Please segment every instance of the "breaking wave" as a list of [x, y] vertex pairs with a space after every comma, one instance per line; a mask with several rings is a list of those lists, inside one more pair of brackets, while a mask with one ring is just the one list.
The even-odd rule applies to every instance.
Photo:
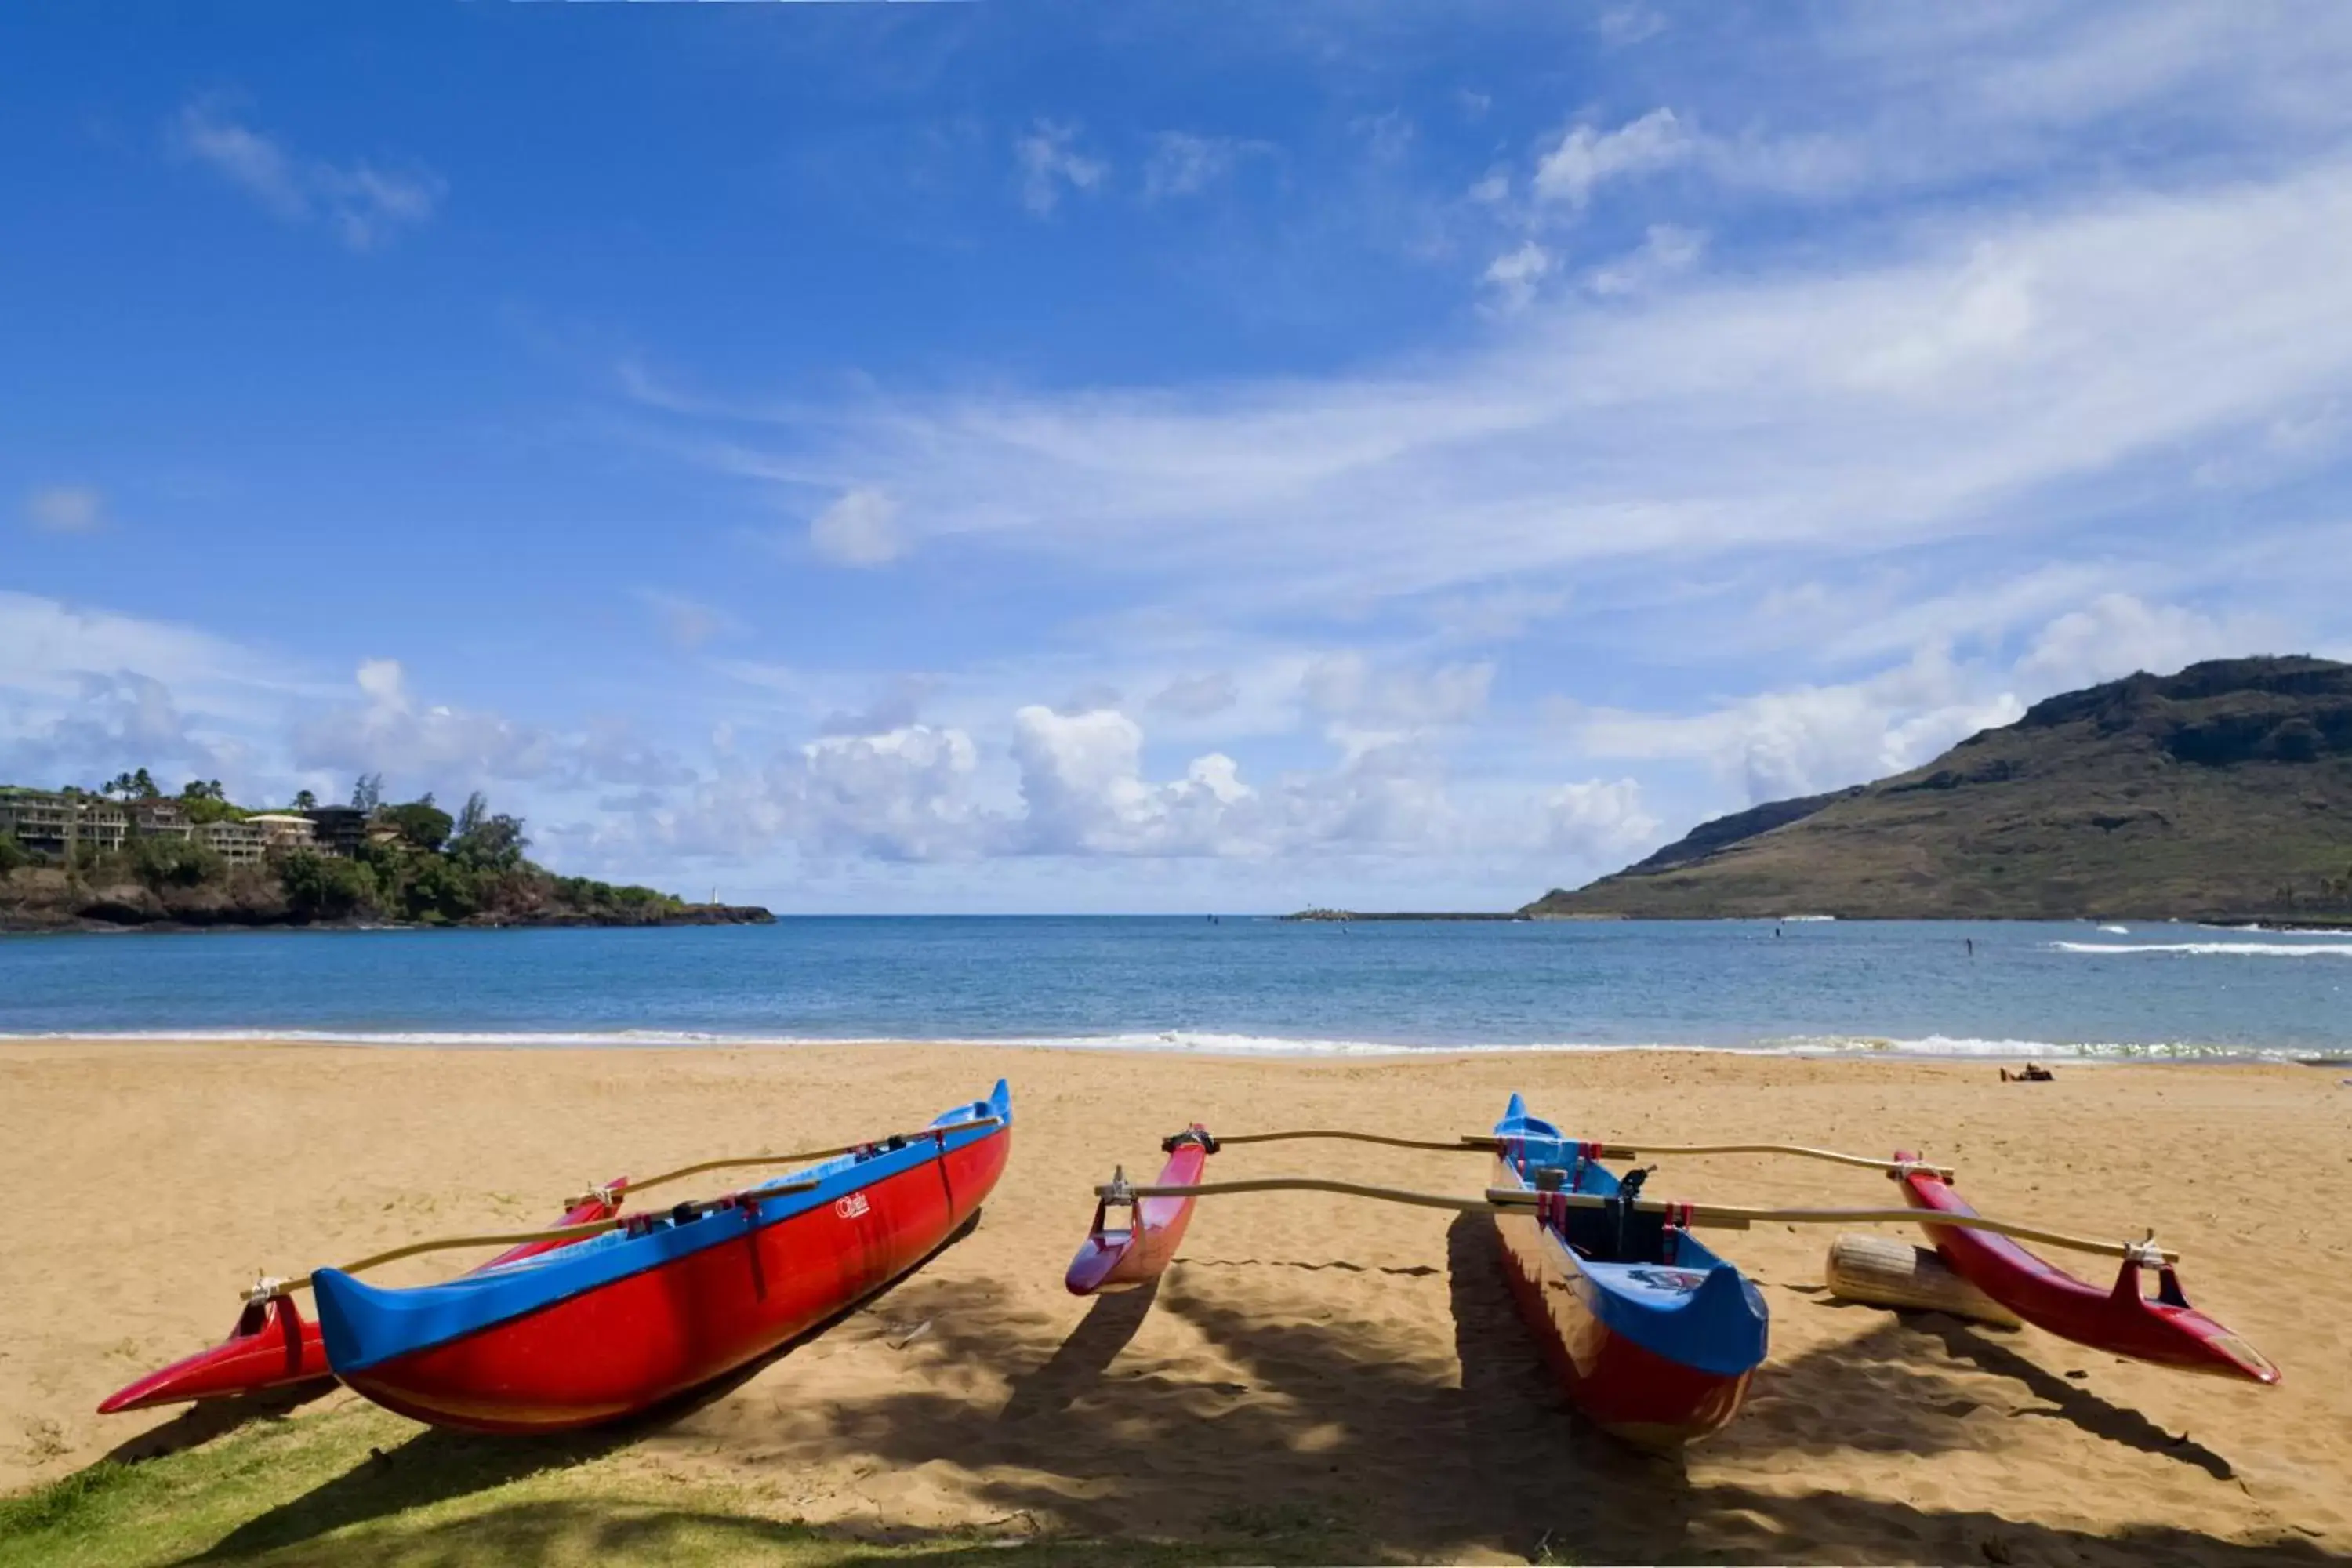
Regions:
[[2094, 954], [2171, 953], [2196, 955], [2231, 955], [2301, 957], [2325, 954], [2352, 957], [2352, 942], [2199, 942], [2167, 943], [2100, 943], [2059, 941], [2052, 944], [2053, 951]]

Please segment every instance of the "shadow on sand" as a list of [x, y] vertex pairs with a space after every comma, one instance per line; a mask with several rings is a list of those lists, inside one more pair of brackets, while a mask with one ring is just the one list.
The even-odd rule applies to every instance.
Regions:
[[2185, 1436], [2175, 1437], [2138, 1411], [2113, 1404], [1958, 1322], [1945, 1319], [1917, 1325], [1938, 1339], [1952, 1357], [1972, 1363], [1982, 1370], [2022, 1383], [2035, 1395], [2049, 1402], [2052, 1409], [2022, 1411], [2021, 1415], [2064, 1420], [2091, 1436], [2194, 1466], [2219, 1480], [2235, 1479], [2235, 1471], [2224, 1458]]
[[[1876, 1498], [1696, 1481], [1680, 1459], [1642, 1456], [1593, 1431], [1567, 1411], [1505, 1289], [1490, 1221], [1465, 1215], [1447, 1233], [1444, 1285], [1455, 1331], [1450, 1355], [1405, 1324], [1325, 1310], [1276, 1312], [1238, 1289], [1239, 1268], [1175, 1272], [1157, 1290], [1101, 1298], [1074, 1329], [985, 1282], [910, 1279], [898, 1287], [931, 1327], [922, 1352], [998, 1373], [1010, 1394], [1000, 1403], [964, 1397], [923, 1379], [827, 1413], [824, 1446], [885, 1472], [948, 1460], [1002, 1521], [1062, 1520], [1097, 1537], [1185, 1542], [1183, 1560], [1350, 1561], [1458, 1555], [1476, 1546], [1539, 1560], [1776, 1562], [1801, 1556], [1840, 1560], [2292, 1568], [2352, 1563], [2294, 1536], [2253, 1543], [2152, 1522], [2105, 1535]], [[1980, 1442], [1954, 1418], [1974, 1405], [1907, 1327], [1894, 1323], [1759, 1376], [1755, 1406], [1717, 1441], [1769, 1456], [1857, 1447], [1927, 1454]], [[214, 1558], [299, 1543], [338, 1527], [467, 1495], [608, 1452], [677, 1420], [688, 1404], [620, 1429], [572, 1438], [491, 1439], [428, 1432], [246, 1525], [213, 1548]], [[473, 1510], [463, 1524], [468, 1551], [492, 1541], [516, 1560], [593, 1559], [713, 1542], [749, 1559], [811, 1531], [585, 1496]], [[1982, 1371], [2017, 1379], [2088, 1434], [2192, 1465], [2222, 1484], [2226, 1463], [1958, 1328], [1945, 1346]], [[899, 1532], [928, 1563], [1002, 1551], [970, 1533]], [[394, 1561], [428, 1563], [459, 1555], [438, 1525], [403, 1536]], [[1193, 1334], [1215, 1344], [1224, 1382], [1202, 1375]], [[1138, 1338], [1152, 1311], [1180, 1319], [1184, 1332]], [[1097, 1562], [1107, 1548], [1074, 1540], [1045, 1553]], [[1838, 1423], [1798, 1419], [1804, 1410], [1840, 1412]]]

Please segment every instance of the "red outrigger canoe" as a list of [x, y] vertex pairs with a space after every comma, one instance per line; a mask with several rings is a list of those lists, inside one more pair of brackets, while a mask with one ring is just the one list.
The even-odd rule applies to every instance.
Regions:
[[[272, 1295], [247, 1302], [226, 1340], [154, 1372], [117, 1391], [98, 1406], [100, 1415], [173, 1404], [236, 1396], [333, 1378], [319, 1324], [305, 1319], [290, 1296]], [[621, 1178], [573, 1204], [556, 1223], [560, 1226], [583, 1225], [611, 1217], [619, 1209], [627, 1178]], [[521, 1244], [479, 1266], [494, 1269], [570, 1244], [559, 1238]]]
[[991, 1194], [1009, 1154], [1012, 1113], [1008, 1088], [1000, 1080], [990, 1098], [954, 1108], [922, 1131], [858, 1145], [841, 1156], [720, 1198], [637, 1215], [621, 1226], [549, 1254], [433, 1285], [404, 1289], [369, 1286], [341, 1269], [318, 1269], [311, 1278], [330, 1365], [348, 1386], [393, 1411], [436, 1425], [492, 1433], [547, 1432], [587, 1426], [634, 1415], [743, 1367], [917, 1268], [961, 1228]]
[[[2105, 1290], [2059, 1269], [2011, 1240], [1993, 1233], [1937, 1225], [1923, 1218], [1922, 1225], [1943, 1258], [1966, 1279], [2031, 1324], [2074, 1342], [2120, 1355], [2182, 1370], [2274, 1385], [2280, 1379], [2280, 1370], [2243, 1339], [2189, 1305], [2171, 1264], [2126, 1258], [2113, 1286]], [[1935, 1172], [1916, 1166], [1894, 1173], [1909, 1205], [1933, 1213], [1972, 1216], [1977, 1212]], [[2159, 1284], [2153, 1299], [2142, 1294], [2142, 1268], [2156, 1267]], [[1913, 1162], [1917, 1156], [1898, 1151], [1897, 1162]]]
[[[1189, 1197], [1150, 1197], [1134, 1202], [1129, 1225], [1120, 1228], [1108, 1224], [1108, 1203], [1099, 1199], [1088, 1237], [1066, 1273], [1066, 1287], [1074, 1297], [1129, 1289], [1159, 1279], [1171, 1261], [1188, 1226], [1196, 1200]], [[1219, 1147], [1202, 1125], [1196, 1123], [1162, 1142], [1169, 1157], [1154, 1185], [1192, 1185], [1201, 1180], [1207, 1156]]]

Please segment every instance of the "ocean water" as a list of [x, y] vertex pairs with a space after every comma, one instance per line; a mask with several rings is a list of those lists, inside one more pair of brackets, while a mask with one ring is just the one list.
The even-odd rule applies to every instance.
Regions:
[[2352, 933], [2255, 931], [2191, 926], [1921, 922], [1291, 923], [1247, 917], [1196, 918], [809, 918], [741, 928], [78, 935], [0, 937], [0, 1036], [199, 1034], [470, 1044], [791, 1042], [870, 1038], [975, 1040], [1218, 1052], [1372, 1053], [1434, 1047], [1615, 1047], [1662, 1044], [1783, 1051], [1894, 1051], [1948, 1056], [2300, 1056], [2352, 1051]]

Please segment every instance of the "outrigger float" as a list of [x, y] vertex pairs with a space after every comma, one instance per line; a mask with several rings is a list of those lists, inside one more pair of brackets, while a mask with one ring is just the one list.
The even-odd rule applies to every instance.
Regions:
[[[992, 1191], [1009, 1155], [1012, 1112], [1008, 1088], [1001, 1079], [989, 1098], [954, 1108], [920, 1130], [833, 1149], [700, 1163], [636, 1183], [597, 1189], [575, 1204], [567, 1219], [601, 1206], [603, 1215], [541, 1232], [429, 1240], [292, 1279], [263, 1279], [250, 1293], [242, 1335], [114, 1395], [105, 1409], [247, 1392], [319, 1371], [309, 1344], [322, 1348], [325, 1371], [390, 1410], [439, 1426], [497, 1433], [555, 1432], [628, 1417], [742, 1367], [917, 1268], [968, 1222]], [[803, 1163], [822, 1162], [723, 1196], [625, 1216], [616, 1214], [624, 1198], [689, 1175], [731, 1167]], [[497, 1244], [516, 1249], [446, 1283], [406, 1289], [373, 1287], [353, 1277], [359, 1270], [424, 1253]], [[289, 1298], [309, 1288], [319, 1310], [315, 1342]], [[271, 1334], [280, 1340], [275, 1356], [220, 1353]], [[212, 1356], [207, 1374], [172, 1376]]]
[[[1163, 1142], [1169, 1160], [1152, 1184], [1129, 1184], [1122, 1170], [1097, 1191], [1095, 1220], [1065, 1279], [1077, 1296], [1148, 1285], [1171, 1265], [1200, 1197], [1306, 1190], [1494, 1216], [1513, 1296], [1571, 1403], [1601, 1428], [1642, 1448], [1673, 1449], [1717, 1431], [1737, 1415], [1769, 1347], [1769, 1307], [1751, 1281], [1692, 1234], [1701, 1228], [1745, 1229], [1755, 1224], [1921, 1223], [1957, 1272], [2021, 1319], [2078, 1342], [2158, 1364], [2275, 1384], [2279, 1370], [2242, 1340], [2189, 1306], [2176, 1276], [2177, 1255], [2147, 1239], [2110, 1243], [1978, 1215], [1950, 1187], [1953, 1173], [1902, 1152], [1888, 1162], [1790, 1144], [1641, 1145], [1570, 1138], [1514, 1096], [1491, 1134], [1439, 1142], [1338, 1130], [1304, 1130], [1218, 1137], [1198, 1123]], [[1909, 1208], [1759, 1210], [1654, 1199], [1643, 1191], [1653, 1166], [1613, 1173], [1603, 1160], [1773, 1153], [1879, 1171], [1902, 1184]], [[1322, 1139], [1490, 1156], [1492, 1184], [1477, 1196], [1434, 1194], [1310, 1176], [1202, 1181], [1209, 1157], [1240, 1144]], [[2120, 1258], [2123, 1272], [2105, 1292], [2053, 1268], [2016, 1244], [2022, 1239]], [[2153, 1300], [2141, 1295], [2141, 1274], [2154, 1268], [2160, 1279]]]

